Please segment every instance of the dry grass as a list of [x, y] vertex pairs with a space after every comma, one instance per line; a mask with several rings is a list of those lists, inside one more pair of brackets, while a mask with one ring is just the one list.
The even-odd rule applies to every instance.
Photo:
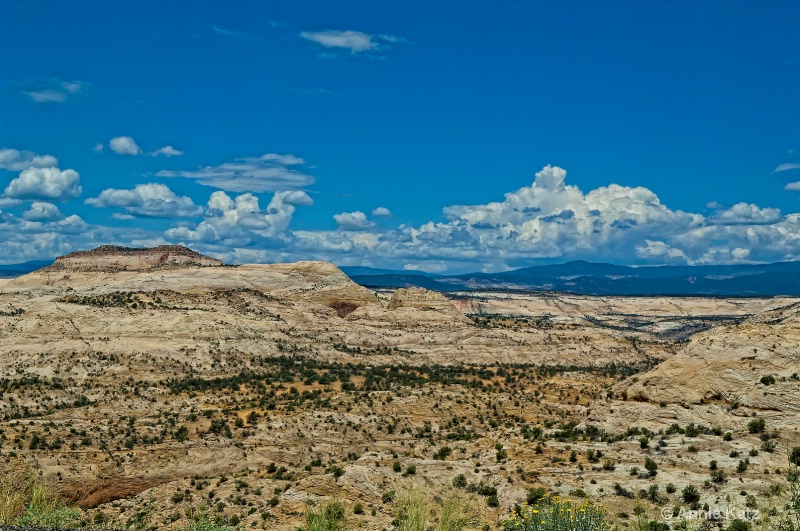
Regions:
[[400, 531], [426, 531], [431, 528], [437, 531], [464, 531], [469, 529], [477, 522], [473, 499], [454, 491], [450, 492], [440, 501], [423, 487], [416, 485], [403, 492], [398, 499], [398, 514], [395, 530]]
[[336, 499], [325, 504], [320, 507], [316, 507], [310, 504], [307, 507], [305, 531], [344, 531], [346, 528], [346, 521], [344, 517], [344, 509], [341, 503]]
[[399, 512], [396, 527], [397, 531], [426, 531], [428, 521], [430, 517], [429, 500], [427, 493], [420, 487], [415, 486], [402, 493], [399, 499]]
[[78, 511], [67, 507], [47, 483], [30, 469], [20, 468], [4, 471], [0, 476], [0, 524], [13, 525], [17, 524], [59, 527], [76, 523], [78, 519]]
[[468, 529], [477, 524], [477, 518], [475, 514], [474, 499], [461, 495], [455, 491], [448, 494], [442, 504], [437, 531], [460, 531]]
[[23, 515], [27, 504], [27, 494], [31, 488], [32, 478], [29, 471], [21, 469], [13, 469], [3, 472], [0, 476], [0, 523], [5, 524], [10, 524], [14, 522]]

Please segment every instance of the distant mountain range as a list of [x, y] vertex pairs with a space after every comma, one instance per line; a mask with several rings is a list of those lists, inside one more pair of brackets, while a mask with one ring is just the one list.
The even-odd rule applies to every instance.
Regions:
[[0, 278], [11, 278], [23, 275], [50, 265], [53, 263], [53, 260], [45, 261], [30, 261], [18, 264], [14, 264], [0, 265]]
[[[451, 276], [415, 271], [380, 269], [358, 266], [342, 266], [341, 270], [357, 283], [370, 288], [420, 287], [441, 292], [491, 290], [530, 291], [551, 291], [590, 295], [640, 295], [644, 296], [665, 295], [690, 296], [774, 296], [783, 295], [800, 296], [800, 262], [785, 262], [756, 265], [658, 266], [635, 267], [582, 261], [573, 261], [562, 264], [529, 267], [498, 273], [471, 273]], [[31, 261], [19, 264], [0, 265], [0, 278], [16, 277], [50, 265], [54, 261]]]
[[758, 265], [660, 266], [633, 267], [582, 261], [572, 261], [564, 264], [529, 267], [500, 273], [474, 273], [451, 276], [428, 274], [417, 271], [397, 271], [373, 269], [365, 267], [344, 267], [340, 268], [356, 283], [372, 288], [420, 287], [441, 291], [488, 290], [554, 291], [590, 295], [617, 295], [740, 296], [755, 296], [800, 295], [800, 262], [786, 262]]

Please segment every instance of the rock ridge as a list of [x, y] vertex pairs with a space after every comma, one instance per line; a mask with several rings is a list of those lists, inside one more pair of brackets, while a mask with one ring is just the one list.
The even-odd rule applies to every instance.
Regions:
[[139, 271], [155, 269], [170, 269], [188, 267], [218, 267], [223, 265], [223, 261], [203, 255], [196, 251], [180, 245], [164, 245], [148, 248], [137, 248], [109, 245], [102, 245], [95, 249], [70, 253], [64, 256], [59, 256], [52, 265], [39, 270], [45, 272], [100, 272]]

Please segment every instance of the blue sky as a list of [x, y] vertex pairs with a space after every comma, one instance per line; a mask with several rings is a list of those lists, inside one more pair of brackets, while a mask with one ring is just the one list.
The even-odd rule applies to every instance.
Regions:
[[438, 271], [496, 270], [577, 259], [633, 264], [758, 262], [800, 259], [800, 34], [796, 27], [800, 4], [791, 2], [585, 2], [74, 2], [0, 1], [0, 263], [46, 258], [106, 243], [138, 246], [178, 242], [235, 263], [322, 259], [337, 263]]

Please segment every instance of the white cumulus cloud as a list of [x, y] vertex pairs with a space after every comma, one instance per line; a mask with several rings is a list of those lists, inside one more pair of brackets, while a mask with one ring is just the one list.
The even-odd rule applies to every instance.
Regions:
[[283, 246], [294, 237], [288, 229], [297, 205], [309, 205], [310, 198], [304, 192], [286, 191], [275, 193], [266, 208], [261, 209], [258, 198], [249, 192], [233, 198], [223, 191], [212, 192], [205, 209], [203, 220], [195, 227], [186, 226], [169, 229], [163, 234], [167, 239], [179, 241], [193, 241], [221, 246], [218, 251], [224, 252], [240, 247], [246, 247], [257, 244], [268, 246], [278, 245]]
[[718, 212], [716, 216], [709, 221], [724, 224], [768, 224], [777, 222], [781, 217], [781, 213], [779, 209], [773, 208], [760, 208], [754, 204], [741, 202], [725, 210]]
[[57, 206], [51, 203], [37, 201], [32, 203], [29, 209], [22, 214], [23, 218], [29, 221], [55, 221], [63, 219], [65, 217], [58, 208]]
[[637, 256], [647, 259], [655, 259], [660, 262], [672, 262], [685, 263], [688, 258], [682, 250], [673, 248], [663, 242], [646, 239], [643, 245], [637, 245], [636, 250]]
[[302, 206], [310, 206], [314, 204], [313, 200], [306, 192], [302, 191], [290, 191], [285, 193], [282, 197], [284, 203], [293, 205]]
[[118, 207], [123, 208], [126, 214], [131, 216], [167, 218], [196, 216], [201, 214], [203, 209], [192, 202], [191, 198], [184, 196], [178, 196], [165, 185], [157, 183], [139, 184], [133, 189], [105, 189], [97, 197], [86, 199], [85, 203], [99, 208]]
[[162, 155], [166, 157], [178, 156], [183, 155], [183, 152], [178, 150], [174, 148], [170, 145], [167, 145], [152, 152], [151, 155], [156, 156]]
[[54, 206], [47, 203], [33, 203], [30, 209], [18, 217], [5, 213], [0, 214], [0, 259], [5, 263], [19, 263], [27, 260], [44, 259], [52, 259], [56, 256], [78, 250], [91, 249], [103, 244], [131, 245], [147, 236], [149, 232], [133, 227], [120, 228], [90, 225], [76, 215], [65, 216]]
[[751, 251], [749, 249], [741, 248], [735, 248], [731, 253], [733, 257], [736, 261], [741, 261], [746, 260], [749, 256]]
[[0, 169], [12, 171], [20, 171], [32, 167], [54, 167], [58, 165], [58, 159], [51, 155], [40, 155], [28, 150], [20, 150], [8, 148], [4, 148], [0, 150]]
[[[203, 252], [234, 262], [262, 261], [279, 262], [303, 259], [327, 260], [342, 264], [355, 264], [434, 271], [494, 271], [526, 266], [539, 260], [560, 261], [579, 259], [622, 263], [663, 264], [755, 263], [800, 259], [800, 212], [784, 214], [780, 210], [743, 202], [729, 207], [710, 203], [706, 215], [669, 208], [652, 189], [611, 184], [584, 191], [569, 182], [565, 169], [547, 165], [526, 185], [494, 201], [470, 205], [453, 205], [443, 209], [443, 218], [389, 230], [372, 222], [384, 213], [379, 206], [370, 212], [343, 212], [334, 216], [338, 230], [292, 230], [291, 221], [298, 207], [314, 204], [310, 195], [297, 187], [276, 190], [266, 204], [252, 193], [213, 192], [204, 208], [174, 194], [167, 186], [150, 183], [127, 190], [107, 189], [86, 202], [95, 206], [119, 209], [112, 217], [129, 219], [142, 216], [185, 217], [163, 232], [137, 228], [135, 223], [127, 228], [90, 226], [76, 216], [65, 216], [50, 202], [74, 195], [79, 179], [64, 179], [72, 170], [27, 167], [0, 198], [0, 207], [13, 206], [23, 199], [37, 199], [19, 218], [6, 211], [0, 213], [0, 258], [19, 261], [61, 251], [90, 248], [99, 244], [184, 243]], [[218, 185], [243, 179], [245, 189], [258, 182], [258, 188], [314, 181], [296, 170], [305, 161], [292, 155], [269, 154], [198, 169], [190, 177]]]
[[368, 230], [374, 227], [375, 224], [367, 219], [365, 214], [360, 211], [356, 211], [352, 212], [344, 212], [333, 216], [339, 229], [345, 231], [359, 231]]
[[29, 168], [21, 172], [19, 176], [10, 182], [5, 191], [5, 195], [10, 198], [21, 199], [48, 199], [61, 201], [77, 197], [81, 194], [82, 189], [78, 172], [71, 169], [61, 170], [55, 167], [47, 168]]
[[[18, 199], [14, 199], [10, 198], [0, 195], [0, 208], [4, 208], [16, 206], [22, 203], [22, 201]], [[0, 214], [2, 213], [0, 210]]]
[[142, 151], [133, 139], [128, 136], [121, 136], [110, 139], [109, 148], [115, 153], [119, 155], [129, 155], [134, 156], [139, 155]]
[[384, 207], [378, 207], [371, 211], [372, 216], [381, 217], [391, 217], [392, 213], [388, 208]]

